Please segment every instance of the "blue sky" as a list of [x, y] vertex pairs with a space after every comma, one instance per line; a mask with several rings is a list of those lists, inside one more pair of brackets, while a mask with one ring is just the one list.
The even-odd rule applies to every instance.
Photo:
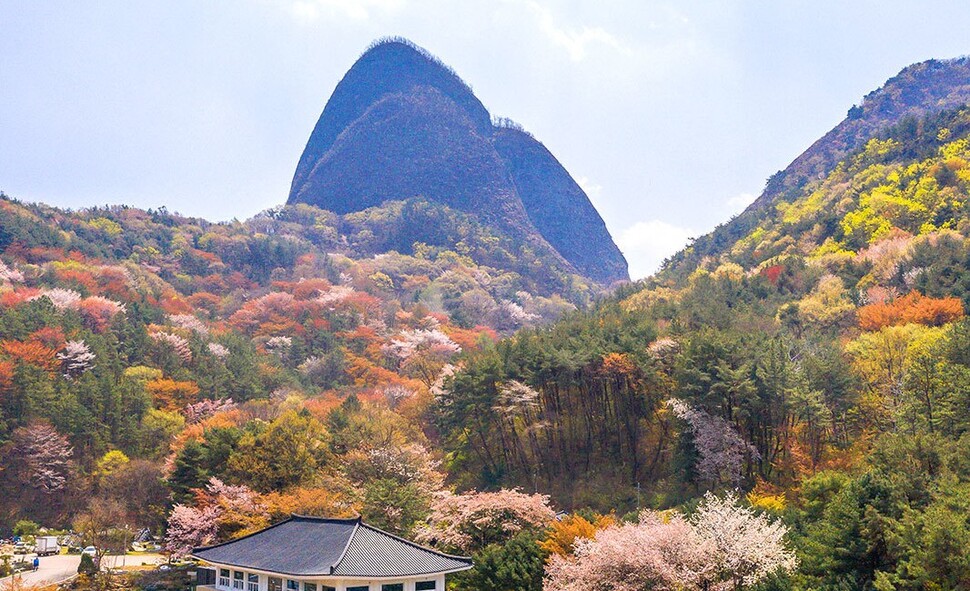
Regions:
[[638, 277], [653, 271], [664, 257], [746, 206], [763, 187], [765, 180], [843, 118], [847, 109], [906, 65], [925, 59], [970, 54], [970, 11], [958, 1], [828, 0], [705, 1], [603, 0], [591, 3], [548, 0], [288, 0], [36, 2], [0, 0], [0, 189], [17, 198], [71, 207], [124, 203], [144, 207], [160, 207], [217, 220], [245, 217], [285, 201], [293, 170], [316, 119], [338, 80], [373, 39], [389, 35], [405, 35], [455, 68], [494, 115], [513, 118], [543, 141], [587, 190]]

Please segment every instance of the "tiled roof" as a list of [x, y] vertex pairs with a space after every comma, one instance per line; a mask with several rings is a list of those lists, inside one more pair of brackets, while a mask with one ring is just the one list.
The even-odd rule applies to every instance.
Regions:
[[413, 543], [363, 523], [358, 519], [329, 519], [294, 515], [289, 519], [239, 539], [212, 546], [194, 549], [193, 556], [201, 560], [216, 564], [296, 576], [390, 577], [432, 574], [465, 570], [472, 567], [471, 559], [448, 555]]

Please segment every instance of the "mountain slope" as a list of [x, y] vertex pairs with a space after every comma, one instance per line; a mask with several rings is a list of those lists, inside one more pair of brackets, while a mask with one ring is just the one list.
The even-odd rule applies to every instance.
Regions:
[[900, 124], [915, 125], [927, 116], [962, 107], [970, 102], [970, 57], [948, 60], [930, 60], [908, 66], [878, 89], [865, 96], [861, 104], [850, 109], [845, 119], [811, 146], [788, 166], [771, 177], [761, 195], [740, 215], [698, 239], [688, 248], [674, 256], [666, 269], [667, 274], [689, 273], [704, 257], [718, 256], [758, 225], [780, 201], [792, 201], [819, 184], [845, 157], [863, 148], [870, 139], [885, 136], [889, 129]]
[[[493, 127], [487, 110], [455, 73], [415, 45], [399, 39], [377, 43], [358, 60], [336, 88], [310, 138], [294, 176], [288, 203], [307, 203], [343, 214], [375, 206], [385, 201], [420, 196], [469, 214], [514, 236], [540, 250], [549, 250], [581, 274], [603, 284], [628, 278], [626, 262], [587, 196], [550, 152], [526, 133], [505, 126]], [[421, 241], [419, 228], [414, 241]]]

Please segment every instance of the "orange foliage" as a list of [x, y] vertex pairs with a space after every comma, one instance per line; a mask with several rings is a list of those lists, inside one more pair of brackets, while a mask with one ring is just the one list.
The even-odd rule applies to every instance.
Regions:
[[914, 291], [906, 295], [889, 302], [875, 303], [860, 307], [857, 312], [859, 326], [864, 330], [873, 331], [878, 330], [886, 326], [914, 323], [937, 326], [953, 321], [963, 316], [964, 312], [961, 300], [953, 297], [941, 298], [931, 298]]
[[304, 402], [304, 408], [319, 420], [324, 421], [328, 419], [330, 412], [341, 405], [343, 399], [338, 397], [335, 393], [331, 391], [314, 398], [309, 399]]
[[72, 287], [79, 286], [89, 292], [96, 292], [97, 284], [94, 277], [89, 271], [76, 269], [62, 268], [55, 271], [55, 276], [59, 281]]
[[34, 341], [52, 349], [59, 349], [64, 343], [66, 339], [64, 334], [60, 327], [53, 326], [49, 326], [37, 330], [28, 337], [27, 341]]
[[461, 347], [463, 351], [474, 351], [479, 349], [481, 339], [484, 338], [493, 343], [498, 341], [498, 334], [491, 328], [479, 325], [472, 329], [467, 329], [451, 326], [444, 326], [443, 331], [456, 343]]
[[6, 354], [14, 358], [15, 361], [32, 365], [39, 367], [52, 373], [58, 368], [59, 363], [55, 356], [56, 352], [54, 348], [46, 347], [38, 342], [32, 341], [24, 342], [12, 340], [0, 342], [0, 349]]
[[563, 556], [572, 554], [577, 540], [582, 539], [592, 539], [597, 531], [617, 523], [612, 515], [598, 516], [592, 522], [577, 514], [572, 514], [558, 521], [553, 521], [547, 532], [546, 539], [539, 544], [543, 549], [552, 554]]
[[636, 365], [626, 353], [607, 353], [602, 358], [601, 374], [610, 377], [630, 377], [636, 374], [638, 370]]
[[193, 294], [187, 298], [188, 303], [196, 310], [203, 310], [213, 317], [220, 309], [222, 299], [217, 295], [204, 291]]
[[294, 514], [333, 517], [352, 517], [357, 515], [356, 507], [345, 498], [340, 493], [321, 488], [300, 488], [291, 489], [284, 493], [278, 492], [273, 492], [263, 495], [261, 499], [267, 508], [271, 522], [279, 521]]
[[16, 306], [41, 293], [39, 289], [26, 288], [26, 289], [9, 290], [0, 292], [0, 307], [5, 308], [10, 308]]
[[[0, 361], [0, 394], [8, 391], [13, 386], [13, 381], [14, 363], [10, 361]], [[0, 401], [2, 401], [2, 397], [0, 397]]]
[[179, 294], [173, 291], [166, 291], [162, 296], [160, 306], [166, 314], [192, 314], [193, 310], [187, 301]]
[[348, 364], [347, 373], [353, 380], [354, 385], [360, 387], [373, 387], [400, 382], [401, 378], [396, 373], [376, 365], [365, 358], [348, 352], [347, 357]]
[[200, 390], [196, 383], [191, 381], [177, 381], [165, 378], [150, 381], [146, 385], [146, 390], [152, 397], [155, 407], [170, 411], [180, 411], [190, 404], [197, 402]]

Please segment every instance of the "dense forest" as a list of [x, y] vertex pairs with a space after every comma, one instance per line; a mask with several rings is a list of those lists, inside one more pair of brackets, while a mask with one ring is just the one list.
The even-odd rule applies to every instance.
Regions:
[[970, 588], [970, 277], [970, 110], [956, 109], [900, 120], [739, 225], [690, 247], [652, 278], [607, 293], [551, 257], [445, 206], [416, 197], [341, 216], [303, 204], [276, 208], [247, 221], [216, 224], [167, 212], [114, 207], [67, 211], [0, 198], [0, 531], [73, 528], [102, 546], [117, 544], [118, 533], [148, 528], [179, 558], [197, 546], [253, 532], [292, 513], [338, 516], [359, 514], [376, 527], [475, 558], [476, 568], [451, 580], [456, 589], [632, 590], [825, 589], [925, 590]]

